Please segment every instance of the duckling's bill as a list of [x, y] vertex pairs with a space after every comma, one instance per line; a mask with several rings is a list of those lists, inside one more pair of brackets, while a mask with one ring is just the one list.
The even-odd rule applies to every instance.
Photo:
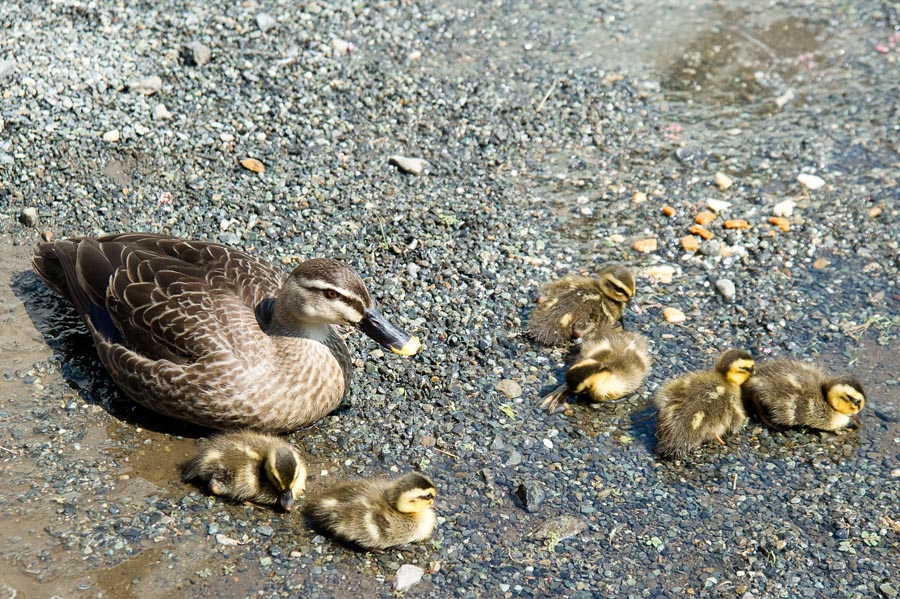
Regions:
[[642, 314], [642, 309], [634, 298], [635, 297], [630, 297], [627, 301], [626, 305], [631, 311], [638, 315]]
[[285, 512], [290, 512], [294, 505], [294, 498], [293, 491], [289, 489], [282, 492], [279, 496], [279, 503], [282, 508]]
[[407, 333], [389, 322], [375, 307], [366, 309], [363, 319], [356, 325], [359, 330], [383, 346], [395, 353], [402, 356], [411, 356], [416, 354], [422, 346], [418, 338]]

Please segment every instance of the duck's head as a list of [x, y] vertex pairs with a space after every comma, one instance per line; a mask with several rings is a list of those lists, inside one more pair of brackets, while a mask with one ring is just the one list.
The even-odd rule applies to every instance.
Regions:
[[279, 504], [286, 511], [292, 511], [295, 499], [302, 494], [305, 488], [307, 474], [305, 464], [297, 451], [292, 447], [283, 445], [272, 449], [268, 454], [264, 463], [266, 477], [279, 493]]
[[849, 416], [858, 421], [856, 416], [862, 409], [867, 401], [861, 384], [855, 378], [848, 376], [827, 379], [822, 386], [822, 391], [828, 404], [839, 413]]
[[752, 376], [755, 367], [755, 363], [750, 353], [741, 349], [731, 349], [722, 353], [716, 362], [715, 371], [722, 375], [731, 383], [739, 386], [743, 384]]
[[283, 326], [289, 329], [334, 324], [354, 326], [377, 342], [399, 355], [410, 356], [418, 352], [421, 345], [419, 340], [390, 323], [376, 307], [359, 275], [348, 266], [334, 259], [318, 258], [303, 262], [287, 278], [275, 304], [273, 317]]
[[436, 495], [436, 489], [433, 483], [426, 477], [417, 473], [409, 473], [395, 480], [388, 493], [388, 502], [400, 512], [411, 514], [418, 514], [428, 509], [434, 502]]
[[634, 298], [636, 290], [636, 285], [633, 273], [625, 265], [618, 263], [613, 263], [606, 266], [599, 272], [598, 277], [599, 284], [602, 291], [606, 296], [614, 301], [627, 306], [633, 310], [636, 314], [640, 314], [641, 310]]

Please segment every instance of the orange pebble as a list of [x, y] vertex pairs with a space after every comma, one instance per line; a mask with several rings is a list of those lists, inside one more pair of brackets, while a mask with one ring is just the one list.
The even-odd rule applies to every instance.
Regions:
[[633, 248], [638, 251], [644, 253], [649, 253], [657, 251], [657, 242], [656, 238], [648, 238], [646, 239], [638, 240], [633, 243]]
[[696, 238], [692, 235], [688, 235], [681, 238], [681, 244], [684, 250], [694, 252], [699, 249], [699, 243]]
[[697, 225], [690, 226], [689, 232], [695, 235], [697, 235], [706, 240], [712, 239], [714, 237], [712, 233], [706, 229], [702, 227]]
[[672, 207], [668, 205], [663, 205], [662, 210], [663, 214], [669, 217], [671, 217], [675, 215], [675, 209]]
[[724, 224], [725, 228], [732, 229], [741, 229], [745, 230], [750, 228], [749, 224], [746, 220], [740, 219], [733, 219], [727, 220]]
[[695, 216], [695, 222], [700, 225], [704, 226], [715, 220], [716, 216], [712, 213], [707, 211], [702, 211]]
[[769, 223], [777, 226], [781, 231], [786, 232], [790, 230], [790, 223], [787, 218], [781, 217], [774, 217], [774, 216], [769, 219]]

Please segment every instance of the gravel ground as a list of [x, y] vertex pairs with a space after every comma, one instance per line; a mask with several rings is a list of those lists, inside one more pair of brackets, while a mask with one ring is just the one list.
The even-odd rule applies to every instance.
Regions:
[[[565, 2], [305, 3], [253, 0], [219, 6], [173, 0], [121, 3], [25, 0], [0, 4], [0, 247], [5, 254], [0, 365], [0, 591], [16, 597], [392, 596], [391, 580], [401, 564], [420, 564], [427, 572], [411, 597], [897, 597], [900, 538], [900, 400], [898, 396], [900, 145], [900, 7], [890, 2], [659, 3]], [[178, 482], [178, 467], [205, 433], [134, 408], [106, 377], [74, 315], [28, 271], [28, 252], [41, 235], [101, 234], [129, 230], [156, 231], [238, 245], [288, 267], [309, 256], [338, 256], [358, 269], [389, 317], [421, 337], [426, 349], [410, 361], [386, 355], [356, 335], [357, 373], [347, 405], [315, 426], [291, 435], [311, 463], [310, 488], [339, 477], [422, 469], [439, 485], [439, 522], [434, 541], [377, 554], [355, 553], [309, 532], [299, 518], [226, 503]], [[860, 430], [837, 436], [798, 431], [774, 434], [753, 423], [724, 447], [708, 447], [685, 461], [662, 462], [653, 455], [652, 393], [669, 377], [709, 364], [719, 349], [743, 345], [758, 356], [797, 355], [861, 377], [871, 398]], [[572, 416], [544, 417], [533, 404], [561, 378], [567, 352], [538, 346], [521, 335], [540, 282], [569, 272], [590, 273], [613, 258], [636, 268], [643, 313], [628, 324], [651, 338], [655, 363], [646, 385], [628, 401], [595, 409], [577, 405]], [[681, 239], [710, 200], [728, 202], [695, 253], [682, 248]], [[425, 158], [430, 166], [418, 177], [389, 163], [395, 155]], [[685, 322], [665, 322], [663, 308], [682, 310]], [[789, 202], [783, 231], [769, 220]], [[633, 243], [655, 238], [655, 251], [637, 252]], [[750, 228], [724, 229], [724, 219], [744, 219]]]

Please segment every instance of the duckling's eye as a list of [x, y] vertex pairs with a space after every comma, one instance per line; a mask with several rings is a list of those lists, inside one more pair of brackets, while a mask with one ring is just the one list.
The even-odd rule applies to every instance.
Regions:
[[432, 493], [428, 493], [426, 494], [421, 496], [420, 499], [427, 500], [433, 500], [435, 497], [436, 496]]
[[332, 289], [328, 289], [324, 290], [324, 292], [325, 296], [329, 299], [336, 299], [339, 297], [339, 293], [336, 291]]

